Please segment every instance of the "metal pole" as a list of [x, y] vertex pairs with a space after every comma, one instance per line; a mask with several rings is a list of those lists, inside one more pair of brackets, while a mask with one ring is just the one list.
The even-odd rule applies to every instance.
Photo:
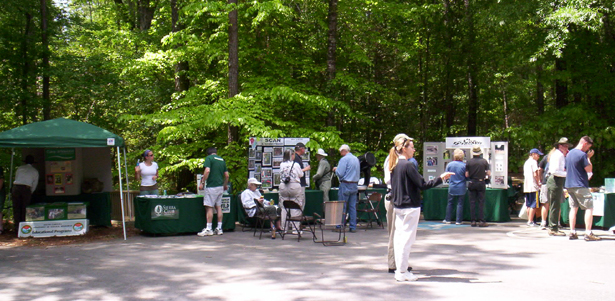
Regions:
[[[14, 167], [14, 148], [11, 148], [11, 162], [10, 175], [8, 184], [9, 190], [7, 199], [8, 201], [12, 201], [12, 191], [13, 181], [12, 179]], [[6, 183], [4, 185], [6, 188]]]
[[119, 179], [120, 197], [122, 212], [122, 222], [123, 230], [124, 240], [126, 240], [126, 229], [125, 225], [124, 204], [124, 200], [122, 186], [121, 164], [121, 158], [119, 146], [117, 146], [118, 172], [119, 173], [118, 177]]
[[[123, 147], [124, 159], [125, 166], [126, 186], [127, 198], [127, 202], [133, 201], [132, 200], [132, 198], [130, 196], [129, 179], [127, 158], [126, 157], [126, 147]], [[130, 217], [133, 217], [132, 212], [132, 206], [129, 205], [131, 204], [127, 204], [128, 212], [130, 213], [128, 213]]]

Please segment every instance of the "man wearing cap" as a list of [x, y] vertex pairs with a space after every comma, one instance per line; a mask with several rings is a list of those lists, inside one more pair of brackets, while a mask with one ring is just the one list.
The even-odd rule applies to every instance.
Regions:
[[329, 155], [322, 149], [318, 149], [317, 154], [316, 152], [316, 157], [319, 162], [317, 172], [313, 177], [313, 179], [317, 189], [323, 191], [323, 201], [325, 202], [329, 201], [329, 193], [331, 186], [331, 167], [329, 163], [326, 158]]
[[336, 174], [340, 182], [338, 193], [338, 200], [346, 202], [344, 207], [346, 212], [350, 215], [350, 232], [356, 232], [356, 227], [357, 223], [356, 218], [356, 205], [358, 189], [358, 183], [360, 176], [360, 163], [357, 157], [350, 153], [350, 147], [344, 143], [339, 149], [340, 154], [342, 157], [338, 163], [338, 166], [333, 168], [333, 170]]
[[589, 174], [593, 172], [593, 166], [590, 159], [594, 154], [594, 151], [590, 149], [593, 144], [593, 140], [588, 136], [584, 136], [580, 140], [577, 146], [569, 152], [565, 159], [567, 175], [565, 182], [565, 186], [570, 196], [569, 200], [570, 208], [569, 218], [571, 231], [569, 237], [570, 240], [578, 239], [575, 228], [576, 224], [576, 217], [579, 206], [585, 210], [585, 227], [586, 229], [584, 239], [586, 241], [595, 241], [602, 240], [592, 233], [593, 213], [593, 197], [589, 188]]
[[538, 167], [537, 160], [544, 154], [535, 148], [530, 150], [529, 157], [525, 163], [523, 168], [524, 172], [524, 184], [523, 188], [525, 196], [525, 200], [527, 209], [528, 220], [527, 225], [530, 227], [536, 226], [534, 221], [535, 213], [537, 205], [537, 194], [539, 190], [540, 184], [539, 168]]
[[16, 172], [15, 179], [13, 183], [12, 194], [14, 221], [14, 226], [17, 232], [19, 231], [19, 226], [20, 222], [25, 221], [26, 215], [26, 207], [30, 205], [32, 193], [35, 191], [38, 183], [39, 174], [36, 168], [31, 165], [35, 163], [34, 157], [32, 155], [28, 155], [25, 160], [25, 164], [19, 167]]
[[304, 166], [301, 156], [303, 156], [306, 152], [306, 145], [300, 142], [295, 145], [295, 157], [294, 162], [296, 162], [304, 173], [303, 177], [300, 178], [300, 183], [302, 188], [302, 192], [298, 195], [298, 203], [301, 204], [301, 208], [303, 209], [305, 205], [305, 189], [308, 185], [309, 180], [307, 180], [307, 175], [306, 171], [312, 170], [310, 165]]
[[485, 221], [484, 216], [484, 208], [486, 185], [485, 180], [487, 176], [490, 176], [490, 170], [489, 163], [483, 158], [481, 156], [483, 152], [480, 146], [476, 146], [472, 148], [472, 154], [473, 158], [468, 161], [466, 165], [466, 178], [469, 178], [468, 188], [470, 204], [471, 224], [472, 227], [488, 227], [488, 225]]
[[255, 200], [263, 204], [263, 207], [259, 207], [262, 215], [269, 216], [271, 221], [275, 221], [275, 226], [271, 222], [272, 235], [272, 239], [275, 239], [276, 235], [276, 225], [277, 229], [281, 229], [279, 218], [281, 210], [271, 205], [267, 206], [263, 197], [257, 187], [262, 184], [255, 178], [249, 178], [247, 184], [247, 188], [241, 194], [241, 198], [242, 204], [245, 209], [249, 217], [253, 217], [256, 213], [257, 207]]
[[563, 190], [567, 173], [565, 166], [565, 157], [569, 150], [570, 145], [566, 137], [562, 137], [555, 145], [557, 149], [550, 155], [549, 164], [547, 171], [547, 183], [549, 206], [549, 219], [548, 217], [549, 227], [548, 234], [551, 236], [565, 236], [565, 233], [559, 230], [558, 222], [560, 214], [561, 203], [563, 198]]

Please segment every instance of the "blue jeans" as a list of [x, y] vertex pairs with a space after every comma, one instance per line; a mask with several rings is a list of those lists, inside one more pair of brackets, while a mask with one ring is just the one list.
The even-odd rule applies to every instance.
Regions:
[[454, 195], [448, 194], [448, 202], [446, 212], [446, 216], [445, 220], [447, 221], [451, 221], [453, 210], [454, 205], [455, 201], [457, 202], [456, 217], [456, 221], [457, 223], [461, 223], [463, 219], [463, 208], [465, 195]]
[[338, 201], [345, 201], [344, 208], [344, 213], [349, 213], [350, 219], [350, 229], [356, 229], [357, 221], [356, 207], [358, 188], [356, 183], [345, 183], [341, 182], [339, 187], [338, 194]]

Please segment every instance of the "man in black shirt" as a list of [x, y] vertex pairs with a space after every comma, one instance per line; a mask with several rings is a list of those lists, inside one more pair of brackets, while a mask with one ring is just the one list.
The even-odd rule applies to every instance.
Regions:
[[486, 227], [489, 225], [485, 222], [484, 215], [484, 202], [486, 187], [485, 180], [486, 176], [490, 176], [490, 170], [489, 163], [485, 159], [481, 157], [482, 153], [481, 147], [477, 146], [472, 148], [472, 154], [473, 158], [468, 161], [466, 165], [466, 177], [470, 179], [468, 186], [470, 204], [471, 222], [471, 227]]

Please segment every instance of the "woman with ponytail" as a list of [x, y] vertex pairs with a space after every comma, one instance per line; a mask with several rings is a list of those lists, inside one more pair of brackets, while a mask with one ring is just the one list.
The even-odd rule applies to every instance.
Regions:
[[388, 166], [384, 166], [391, 172], [391, 197], [394, 207], [395, 221], [394, 244], [395, 263], [396, 263], [395, 279], [398, 281], [415, 281], [419, 278], [408, 271], [408, 260], [411, 248], [416, 238], [416, 234], [421, 210], [421, 198], [420, 191], [434, 187], [441, 184], [454, 173], [446, 172], [439, 177], [430, 181], [426, 182], [413, 164], [407, 160], [413, 157], [415, 152], [413, 140], [404, 135], [398, 135], [394, 143], [394, 147], [390, 149]]

